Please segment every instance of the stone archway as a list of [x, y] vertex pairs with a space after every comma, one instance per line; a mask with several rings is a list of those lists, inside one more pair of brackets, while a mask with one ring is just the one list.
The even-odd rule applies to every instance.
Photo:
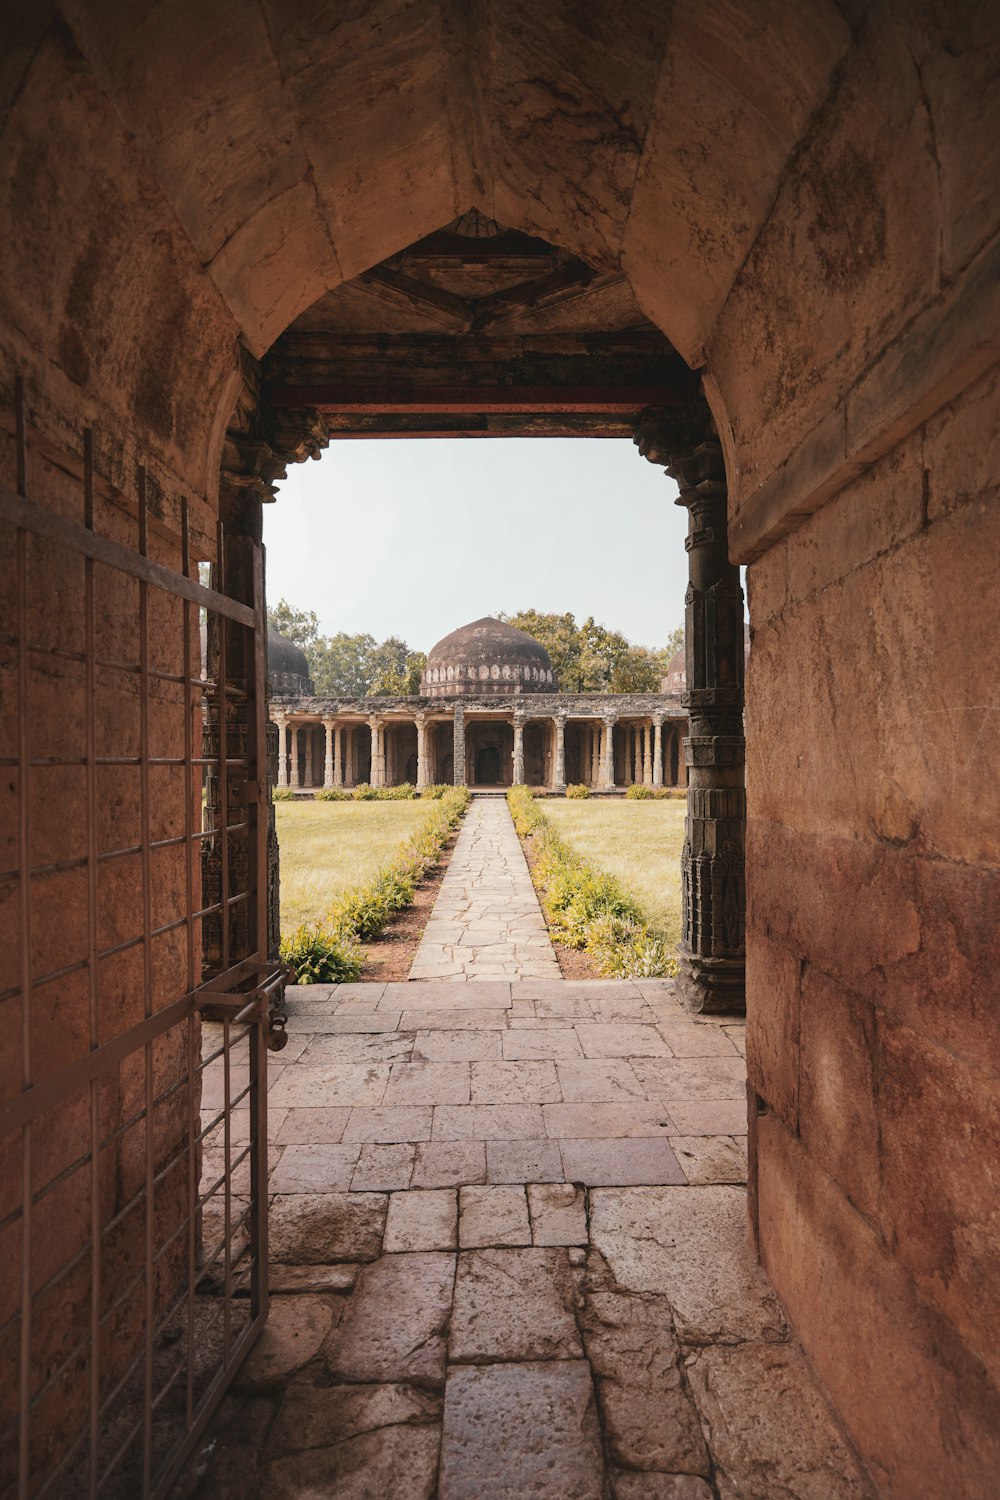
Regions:
[[[996, 411], [998, 202], [990, 171], [996, 128], [996, 18], [989, 7], [928, 11], [769, 3], [709, 16], [694, 3], [649, 8], [627, 29], [610, 2], [580, 18], [515, 3], [480, 19], [429, 3], [379, 20], [248, 7], [240, 15], [136, 6], [124, 17], [88, 1], [32, 10], [14, 38], [3, 128], [3, 378], [26, 376], [31, 431], [53, 512], [83, 516], [69, 461], [81, 424], [98, 426], [98, 475], [123, 515], [139, 451], [149, 467], [153, 546], [180, 567], [181, 497], [188, 497], [196, 558], [214, 553], [217, 475], [235, 405], [253, 409], [259, 360], [291, 321], [327, 293], [472, 208], [626, 276], [639, 305], [703, 379], [726, 452], [733, 558], [747, 562], [756, 634], [749, 669], [750, 1057], [756, 1137], [754, 1206], [764, 1261], [863, 1452], [901, 1493], [931, 1483], [944, 1494], [994, 1471], [996, 1351], [983, 1341], [996, 1291], [991, 1258], [968, 1247], [990, 1243], [991, 1071], [982, 1065], [996, 864], [982, 655], [997, 547], [990, 475], [979, 458]], [[308, 430], [258, 432], [236, 426], [226, 457], [246, 489], [319, 441]], [[38, 878], [54, 891], [65, 860], [82, 858], [64, 817]], [[56, 598], [65, 574], [41, 548], [40, 590]], [[81, 897], [60, 924], [83, 934]], [[44, 710], [63, 731], [63, 705]]]

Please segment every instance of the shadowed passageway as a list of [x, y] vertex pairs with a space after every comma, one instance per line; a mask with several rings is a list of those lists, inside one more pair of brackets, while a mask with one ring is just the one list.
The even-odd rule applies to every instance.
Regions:
[[[837, 1500], [870, 1492], [747, 1244], [743, 1024], [692, 1019], [678, 1003], [670, 980], [570, 982], [548, 978], [476, 979], [474, 967], [445, 979], [291, 989], [288, 1044], [273, 1067], [270, 1090], [272, 1314], [269, 1323], [189, 1478], [199, 1500], [231, 1495], [522, 1500], [707, 1500], [725, 1497]], [[413, 971], [439, 943], [460, 956], [483, 923], [535, 921], [555, 963], [506, 805], [474, 802]], [[491, 939], [515, 974], [522, 950], [498, 932]]]

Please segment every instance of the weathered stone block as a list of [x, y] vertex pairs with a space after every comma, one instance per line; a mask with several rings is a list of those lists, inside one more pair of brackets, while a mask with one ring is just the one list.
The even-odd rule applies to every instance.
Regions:
[[440, 1490], [441, 1500], [461, 1500], [474, 1494], [478, 1500], [521, 1500], [528, 1494], [536, 1500], [602, 1500], [604, 1466], [590, 1367], [583, 1359], [557, 1359], [538, 1363], [494, 1364], [479, 1368], [451, 1368], [446, 1387]]
[[378, 1382], [415, 1381], [423, 1385], [443, 1382], [445, 1363], [445, 1339], [451, 1307], [455, 1268], [455, 1255], [430, 1253], [389, 1254], [362, 1271], [334, 1339], [327, 1348], [327, 1362], [333, 1376], [352, 1382]]
[[802, 1500], [873, 1500], [876, 1492], [843, 1437], [827, 1401], [799, 1350], [793, 1346], [749, 1343], [732, 1349], [718, 1347], [703, 1349], [688, 1356], [685, 1370], [712, 1441], [719, 1495], [726, 1500], [739, 1500], [748, 1495], [763, 1497], [794, 1495]]
[[449, 1359], [453, 1362], [490, 1362], [510, 1360], [565, 1359], [579, 1355], [583, 1351], [575, 1319], [576, 1282], [564, 1249], [483, 1249], [460, 1254], [449, 1345]]
[[613, 1291], [588, 1295], [581, 1316], [586, 1354], [595, 1374], [605, 1436], [612, 1459], [631, 1468], [709, 1474], [709, 1459], [697, 1411], [684, 1387], [669, 1301], [665, 1298], [633, 1296]]
[[270, 1254], [276, 1260], [293, 1264], [320, 1264], [342, 1261], [371, 1261], [380, 1254], [388, 1199], [382, 1194], [311, 1193], [299, 1195], [280, 1195], [270, 1210]]

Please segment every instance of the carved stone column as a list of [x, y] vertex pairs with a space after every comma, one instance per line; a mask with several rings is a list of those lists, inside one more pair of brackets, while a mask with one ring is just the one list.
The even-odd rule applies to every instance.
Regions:
[[277, 776], [276, 785], [280, 788], [288, 787], [287, 732], [287, 720], [283, 713], [273, 712], [272, 717], [277, 729], [277, 742], [278, 746], [277, 759]]
[[555, 744], [554, 756], [553, 785], [553, 790], [565, 790], [566, 783], [565, 766], [565, 719], [561, 716], [556, 716], [554, 720]]
[[290, 727], [291, 762], [291, 784], [292, 788], [298, 788], [301, 784], [299, 764], [299, 726], [292, 723]]
[[384, 767], [383, 742], [381, 730], [381, 721], [374, 716], [368, 720], [371, 740], [370, 784], [374, 787], [381, 787], [384, 783]]
[[324, 718], [323, 723], [325, 742], [325, 749], [323, 783], [324, 789], [331, 789], [334, 783], [334, 769], [333, 750], [334, 728], [333, 720], [329, 718]]
[[356, 785], [355, 764], [355, 724], [349, 723], [344, 728], [345, 785], [350, 786]]
[[424, 787], [431, 784], [431, 778], [428, 753], [428, 729], [426, 717], [418, 714], [415, 719], [417, 738], [417, 787]]
[[643, 731], [643, 780], [645, 785], [653, 785], [653, 767], [652, 724], [650, 720], [645, 725]]
[[690, 734], [685, 743], [688, 789], [682, 872], [682, 932], [679, 989], [690, 1010], [736, 1014], [745, 1010], [745, 800], [743, 714], [744, 644], [743, 599], [738, 570], [728, 557], [726, 479], [723, 452], [704, 401], [678, 412], [648, 412], [641, 414], [634, 437], [645, 459], [663, 466], [680, 487], [679, 503], [688, 510], [689, 583], [686, 595], [685, 632], [687, 689], [683, 701], [689, 713]]
[[514, 785], [524, 785], [524, 746], [523, 741], [524, 719], [515, 714], [513, 721], [513, 770], [512, 777]]
[[662, 737], [663, 715], [654, 715], [652, 720], [654, 732], [653, 763], [653, 786], [657, 788], [662, 787], [664, 782], [663, 769], [663, 741]]
[[343, 783], [342, 745], [343, 731], [341, 726], [335, 723], [333, 727], [333, 783], [335, 787], [341, 787]]
[[615, 784], [614, 759], [614, 727], [617, 721], [617, 716], [611, 714], [603, 719], [602, 740], [602, 759], [600, 784], [602, 788], [609, 790], [613, 789]]
[[464, 706], [460, 703], [456, 703], [454, 713], [453, 736], [453, 783], [457, 786], [466, 784], [465, 724], [464, 715]]
[[310, 787], [314, 784], [313, 765], [314, 733], [312, 724], [307, 724], [305, 728], [304, 783], [305, 787]]

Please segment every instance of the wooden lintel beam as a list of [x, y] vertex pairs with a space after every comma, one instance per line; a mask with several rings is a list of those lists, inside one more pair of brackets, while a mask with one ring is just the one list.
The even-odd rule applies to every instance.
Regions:
[[344, 387], [325, 385], [280, 385], [269, 388], [266, 401], [274, 407], [316, 410], [325, 414], [345, 413], [394, 414], [414, 413], [459, 414], [464, 412], [544, 414], [601, 412], [611, 414], [633, 414], [643, 408], [686, 405], [690, 394], [686, 387], [655, 384], [597, 387], [575, 386], [507, 386]]

